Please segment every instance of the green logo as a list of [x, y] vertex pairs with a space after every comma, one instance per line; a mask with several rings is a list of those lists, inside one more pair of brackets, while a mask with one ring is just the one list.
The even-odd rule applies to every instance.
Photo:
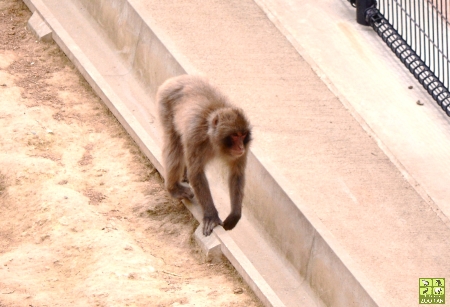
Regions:
[[419, 278], [419, 304], [445, 304], [445, 278]]

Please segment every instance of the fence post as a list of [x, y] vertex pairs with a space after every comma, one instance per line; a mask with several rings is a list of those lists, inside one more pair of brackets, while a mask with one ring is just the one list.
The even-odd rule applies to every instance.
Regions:
[[370, 26], [369, 20], [370, 19], [366, 18], [366, 13], [368, 9], [377, 7], [376, 6], [376, 0], [356, 0], [356, 13], [357, 17], [356, 19], [358, 24], [369, 26]]

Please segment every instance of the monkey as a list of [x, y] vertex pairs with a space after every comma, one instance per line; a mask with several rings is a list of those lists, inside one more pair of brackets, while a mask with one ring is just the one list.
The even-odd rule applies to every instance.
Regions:
[[[165, 186], [171, 196], [177, 199], [197, 199], [203, 210], [203, 234], [208, 237], [217, 225], [223, 226], [225, 230], [232, 230], [241, 218], [244, 193], [245, 177], [245, 171], [250, 143], [252, 139], [250, 124], [242, 109], [233, 106], [222, 92], [203, 77], [188, 75], [181, 75], [167, 80], [158, 88], [156, 97], [163, 134], [163, 163], [165, 171]], [[219, 218], [217, 209], [214, 204], [207, 179], [205, 175], [205, 165], [214, 158], [218, 158], [225, 162], [229, 171], [228, 182], [231, 205], [231, 211], [224, 221]], [[190, 187], [180, 182], [186, 176]]]

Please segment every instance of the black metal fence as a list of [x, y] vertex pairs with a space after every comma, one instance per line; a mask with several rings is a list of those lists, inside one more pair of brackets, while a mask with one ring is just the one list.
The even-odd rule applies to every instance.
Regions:
[[357, 19], [358, 23], [372, 26], [373, 28], [424, 87], [450, 117], [450, 68], [448, 35], [450, 31], [450, 3], [446, 0], [378, 0], [347, 0], [357, 8]]

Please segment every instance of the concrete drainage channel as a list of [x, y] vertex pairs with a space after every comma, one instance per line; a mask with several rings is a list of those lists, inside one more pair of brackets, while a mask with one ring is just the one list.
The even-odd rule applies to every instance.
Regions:
[[[219, 251], [225, 255], [266, 306], [377, 306], [374, 292], [364, 277], [359, 275], [351, 260], [335, 241], [313, 212], [304, 206], [299, 196], [294, 193], [288, 180], [279, 175], [276, 169], [256, 147], [249, 158], [244, 217], [234, 231], [226, 232], [220, 227], [215, 228], [214, 236], [205, 239], [202, 235], [196, 234], [197, 239], [207, 254], [212, 257]], [[53, 38], [70, 59], [160, 172], [162, 174], [160, 140], [153, 97], [158, 86], [169, 77], [185, 73], [196, 73], [195, 69], [183, 55], [177, 52], [176, 46], [157, 27], [150, 16], [143, 16], [138, 13], [132, 0], [95, 1], [89, 0], [60, 1], [56, 0], [23, 0], [34, 14], [30, 20], [30, 27], [42, 40]], [[212, 165], [208, 173], [219, 212], [228, 212], [228, 198], [220, 166]], [[190, 204], [186, 204], [196, 218], [200, 217], [200, 207]]]

